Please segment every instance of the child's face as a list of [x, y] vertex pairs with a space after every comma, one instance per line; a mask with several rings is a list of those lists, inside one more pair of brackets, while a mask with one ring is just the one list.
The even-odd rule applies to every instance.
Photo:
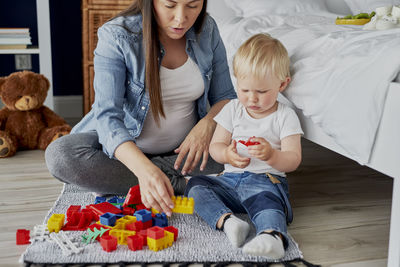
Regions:
[[288, 76], [283, 82], [274, 75], [267, 74], [264, 79], [259, 79], [251, 76], [247, 77], [237, 78], [237, 93], [239, 101], [244, 105], [247, 111], [251, 117], [256, 118], [261, 118], [266, 116], [272, 113], [276, 110], [277, 106], [275, 105], [277, 102], [278, 93], [283, 91], [286, 87], [289, 82], [290, 82], [290, 78]]

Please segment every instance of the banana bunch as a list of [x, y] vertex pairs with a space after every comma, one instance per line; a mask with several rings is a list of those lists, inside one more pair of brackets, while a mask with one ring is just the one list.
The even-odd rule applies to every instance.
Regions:
[[336, 21], [335, 23], [339, 25], [350, 25], [348, 24], [355, 25], [363, 25], [367, 23], [371, 20], [371, 18], [375, 16], [375, 11], [374, 11], [369, 14], [367, 13], [361, 13], [354, 15], [348, 15], [344, 17], [337, 17]]

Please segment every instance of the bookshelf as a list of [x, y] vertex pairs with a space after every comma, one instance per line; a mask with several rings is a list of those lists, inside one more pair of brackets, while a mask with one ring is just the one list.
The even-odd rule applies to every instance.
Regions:
[[53, 110], [54, 109], [53, 92], [52, 66], [51, 47], [50, 19], [49, 0], [36, 0], [37, 17], [38, 33], [38, 39], [39, 47], [33, 47], [25, 49], [0, 49], [0, 54], [37, 54], [39, 57], [39, 63], [40, 73], [44, 75], [50, 81], [50, 86], [47, 97], [44, 103], [46, 106]]

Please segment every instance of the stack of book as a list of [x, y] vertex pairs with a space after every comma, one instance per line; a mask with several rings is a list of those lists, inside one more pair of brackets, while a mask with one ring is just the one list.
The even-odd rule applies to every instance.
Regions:
[[31, 45], [31, 40], [29, 28], [0, 28], [0, 49], [26, 49], [28, 45]]

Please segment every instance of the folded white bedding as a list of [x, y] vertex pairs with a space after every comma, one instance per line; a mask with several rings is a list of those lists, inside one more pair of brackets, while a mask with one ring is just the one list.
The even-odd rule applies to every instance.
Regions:
[[230, 65], [235, 52], [242, 42], [255, 33], [266, 32], [279, 39], [286, 47], [291, 57], [293, 81], [284, 93], [288, 99], [327, 134], [351, 156], [361, 164], [368, 163], [383, 110], [387, 92], [390, 82], [394, 80], [400, 70], [400, 29], [394, 29], [382, 31], [363, 31], [361, 26], [340, 26], [334, 24], [335, 14], [326, 13], [321, 16], [298, 14], [290, 16], [272, 15], [247, 18], [236, 18], [220, 27], [221, 34], [227, 49], [228, 58]]

